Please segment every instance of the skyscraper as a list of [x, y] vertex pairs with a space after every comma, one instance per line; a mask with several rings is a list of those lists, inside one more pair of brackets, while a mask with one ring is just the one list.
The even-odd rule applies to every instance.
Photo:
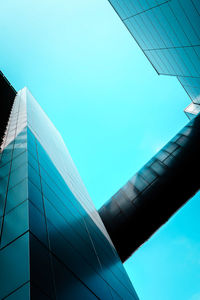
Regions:
[[[0, 242], [0, 299], [14, 300], [42, 299], [138, 299], [138, 298], [103, 224], [86, 190], [64, 143], [59, 133], [33, 97], [27, 88], [20, 90], [13, 101], [14, 91], [7, 83], [6, 87], [7, 91], [12, 90], [7, 95], [6, 101], [10, 100], [10, 114], [5, 131], [2, 138], [0, 168], [0, 223], [1, 227]], [[2, 81], [6, 80], [1, 76]]]
[[[118, 255], [124, 260], [160, 226], [178, 208], [198, 189], [198, 165], [195, 161], [199, 151], [199, 144], [196, 139], [199, 128], [199, 117], [190, 123], [149, 162], [104, 206], [109, 210], [105, 215], [100, 211], [104, 223], [110, 222], [109, 234], [113, 237], [111, 241], [85, 189], [60, 135], [35, 101], [27, 88], [19, 91], [15, 99], [9, 121], [8, 117], [16, 91], [6, 83], [5, 102], [4, 108], [1, 112], [2, 121], [1, 134], [2, 141], [1, 145], [0, 180], [1, 235], [0, 246], [0, 299], [78, 299], [82, 298], [87, 299], [138, 299], [119, 259]], [[177, 77], [194, 102], [185, 110], [190, 119], [199, 111], [199, 61], [198, 57], [199, 45], [198, 37], [199, 17], [199, 2], [190, 0], [182, 2], [177, 0], [161, 1], [119, 1], [111, 1], [112, 3], [158, 73]], [[176, 187], [175, 197], [181, 189], [180, 202], [175, 202], [170, 193]], [[125, 234], [130, 234], [131, 248], [126, 243]], [[127, 252], [121, 254], [120, 247]], [[166, 201], [163, 206], [162, 195]], [[113, 243], [118, 247], [116, 252]], [[193, 163], [197, 168], [193, 171]], [[181, 172], [183, 165], [185, 173]]]
[[200, 2], [197, 0], [160, 0], [136, 1], [130, 0], [126, 1], [120, 0], [109, 0], [109, 1], [120, 17], [123, 22], [138, 44], [158, 74], [165, 75], [176, 76], [179, 81], [189, 96], [192, 102], [185, 110], [186, 115], [191, 119], [200, 111]]
[[193, 102], [185, 110], [186, 116], [195, 121], [188, 124], [168, 143], [140, 170], [120, 189], [110, 199], [99, 211], [101, 217], [123, 262], [162, 225], [190, 198], [199, 190], [198, 173], [199, 167], [196, 158], [200, 149], [199, 134], [200, 129], [199, 125], [200, 115], [196, 116], [200, 111], [200, 2], [196, 0], [188, 0], [184, 1], [176, 0], [161, 0], [137, 1], [109, 0], [123, 22], [142, 50], [158, 74], [176, 76]]

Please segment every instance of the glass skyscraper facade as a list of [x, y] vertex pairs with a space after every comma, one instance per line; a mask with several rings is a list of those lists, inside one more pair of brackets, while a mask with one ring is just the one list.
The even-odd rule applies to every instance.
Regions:
[[[163, 281], [166, 288], [165, 298], [187, 299], [196, 297], [194, 290], [199, 288], [199, 269], [198, 265], [199, 253], [192, 252], [194, 241], [199, 241], [199, 217], [194, 212], [199, 210], [197, 203], [199, 195], [200, 184], [198, 178], [199, 166], [197, 158], [200, 148], [199, 132], [200, 128], [200, 0], [108, 0], [111, 4], [151, 64], [159, 75], [169, 75], [177, 78], [191, 100], [191, 104], [184, 110], [187, 116], [191, 121], [167, 144], [106, 203], [99, 209], [100, 215], [123, 262], [159, 228], [188, 200], [193, 198], [187, 207], [181, 211], [185, 227], [183, 231], [180, 221], [180, 216], [175, 216], [174, 220], [179, 220], [176, 225], [187, 242], [187, 246], [182, 244], [179, 251], [174, 244], [172, 250], [175, 255], [186, 253], [191, 256], [193, 261], [187, 260], [187, 256], [180, 256], [181, 267], [179, 273], [172, 269], [171, 279], [174, 275], [182, 277], [177, 280], [173, 280], [173, 286], [165, 277]], [[188, 287], [188, 294], [180, 298], [172, 295], [177, 286], [179, 280], [179, 289], [186, 293], [182, 285], [184, 281]], [[150, 274], [155, 277], [154, 293], [155, 299], [161, 299], [157, 292], [156, 285], [161, 274], [165, 274], [165, 268], [158, 275], [153, 269]], [[166, 257], [171, 267], [172, 261], [168, 255], [168, 247], [166, 243]], [[159, 255], [159, 247], [153, 250], [154, 254]], [[152, 253], [150, 253], [149, 260], [152, 268]], [[170, 237], [167, 242], [173, 244], [174, 239]], [[128, 231], [133, 239], [127, 239]], [[182, 264], [185, 268], [183, 273]], [[182, 271], [183, 277], [179, 276]]]
[[56, 299], [60, 300], [71, 299], [138, 299], [134, 289], [127, 275], [115, 249], [99, 216], [83, 184], [74, 164], [60, 135], [54, 126], [28, 90], [26, 87], [18, 92], [15, 98], [1, 147], [0, 170], [0, 299], [16, 300], [41, 299]]
[[144, 53], [151, 63], [158, 74], [176, 76], [189, 96], [192, 102], [185, 110], [186, 115], [191, 119], [200, 111], [200, 0], [140, 0], [136, 1], [132, 0], [108, 0], [112, 5]]
[[[0, 299], [16, 300], [31, 299], [134, 299], [138, 298], [118, 255], [124, 260], [156, 230], [186, 201], [199, 189], [197, 156], [200, 148], [198, 136], [200, 125], [200, 117], [193, 118], [200, 110], [200, 2], [196, 0], [109, 0], [112, 5], [158, 74], [176, 76], [193, 102], [185, 109], [186, 116], [193, 120], [152, 159], [121, 189], [107, 203], [105, 218], [101, 219], [92, 202], [63, 141], [59, 133], [26, 87], [17, 93], [0, 74], [0, 90], [3, 86], [3, 104], [0, 112], [1, 120], [0, 136], [1, 140], [0, 165]], [[109, 235], [104, 226], [106, 222], [114, 233]], [[118, 245], [129, 251], [122, 255], [119, 250]], [[175, 201], [171, 195], [171, 191], [176, 191], [175, 198], [179, 203]], [[166, 200], [164, 207], [160, 200]], [[164, 218], [160, 220], [162, 211]], [[158, 223], [154, 221], [158, 216]]]

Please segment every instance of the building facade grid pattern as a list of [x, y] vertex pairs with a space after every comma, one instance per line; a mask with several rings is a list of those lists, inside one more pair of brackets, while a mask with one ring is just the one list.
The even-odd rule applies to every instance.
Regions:
[[[194, 104], [200, 104], [200, 2], [197, 0], [170, 0], [166, 1], [152, 0], [140, 0], [136, 1], [130, 0], [126, 1], [120, 0], [110, 0], [110, 2], [144, 53], [151, 63], [158, 74], [176, 76]], [[197, 110], [200, 111], [200, 105]]]
[[0, 223], [1, 227], [0, 238], [0, 299], [12, 300], [17, 299], [50, 299], [138, 299], [133, 287], [113, 246], [74, 195], [57, 169], [44, 148], [27, 125], [27, 111], [20, 97], [16, 97], [13, 107], [2, 147], [0, 165]]

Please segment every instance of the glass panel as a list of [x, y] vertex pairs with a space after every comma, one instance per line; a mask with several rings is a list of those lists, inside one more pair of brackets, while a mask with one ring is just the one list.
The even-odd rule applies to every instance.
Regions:
[[7, 163], [7, 164], [2, 165], [4, 166], [0, 166], [0, 179], [1, 181], [4, 177], [9, 175], [11, 166], [11, 163]]
[[1, 166], [2, 166], [10, 161], [11, 161], [13, 149], [13, 143], [11, 143], [11, 144], [7, 146], [8, 147], [4, 149], [3, 152], [1, 159]]
[[187, 126], [186, 126], [178, 133], [185, 136], [188, 136], [192, 133], [193, 129], [191, 127]]
[[46, 224], [45, 222], [45, 218], [37, 208], [30, 202], [29, 203], [29, 219], [30, 231], [43, 243], [48, 247], [47, 232]]
[[149, 183], [150, 183], [154, 180], [155, 180], [157, 176], [155, 172], [154, 174], [154, 171], [147, 167], [143, 167], [145, 168], [142, 168], [139, 172], [145, 180]]
[[26, 178], [25, 180], [24, 180], [11, 189], [9, 189], [7, 194], [6, 209], [6, 213], [7, 213], [12, 209], [14, 208], [22, 202], [28, 199], [28, 182]]
[[163, 149], [164, 150], [168, 152], [169, 153], [173, 153], [173, 151], [175, 151], [179, 146], [175, 143], [174, 143], [168, 142], [170, 143], [166, 143], [168, 144], [164, 146]]
[[200, 15], [200, 4], [199, 0], [192, 0], [192, 2], [199, 15]]
[[[30, 300], [30, 285], [28, 282], [27, 284], [26, 284], [22, 287], [18, 289], [18, 290], [14, 292], [9, 296], [4, 299], [7, 300]], [[38, 300], [40, 300], [39, 298]], [[32, 297], [31, 299], [32, 300]]]
[[32, 283], [37, 286], [46, 294], [51, 298], [55, 299], [54, 294], [54, 288], [52, 276], [52, 270], [50, 264], [50, 254], [46, 248], [31, 234], [30, 235], [30, 278]]
[[2, 299], [28, 281], [30, 277], [29, 276], [29, 234], [27, 233], [22, 236], [12, 243], [0, 251], [0, 267], [1, 265], [0, 272], [0, 299]]
[[182, 147], [188, 144], [188, 138], [185, 136], [180, 136], [176, 141], [176, 143]]
[[25, 151], [13, 159], [12, 162], [11, 172], [12, 172], [17, 169], [17, 168], [23, 166], [21, 165], [27, 164], [27, 152], [25, 149]]
[[173, 155], [171, 155], [162, 162], [168, 167], [175, 165], [174, 164], [175, 159]]
[[151, 168], [160, 176], [164, 174], [166, 170], [165, 166], [159, 161], [157, 159], [153, 164], [152, 162]]
[[[185, 7], [186, 8], [184, 3], [184, 6], [182, 4], [183, 0], [179, 1], [170, 1], [169, 4], [172, 10], [173, 10], [173, 14], [175, 15], [177, 20], [179, 21], [180, 27], [187, 37], [191, 44], [195, 45], [199, 44], [199, 41], [198, 36], [196, 33], [196, 28], [193, 28], [189, 19], [186, 15], [184, 9], [183, 11], [183, 7]], [[193, 9], [192, 8], [191, 1], [185, 1], [184, 0], [185, 4], [187, 2], [189, 3], [190, 2], [189, 10]]]
[[128, 28], [132, 34], [133, 36], [142, 48], [145, 49], [152, 48], [151, 44], [147, 43], [146, 39], [145, 34], [142, 29], [139, 25], [137, 20], [134, 18], [123, 21]]
[[[96, 300], [97, 298], [86, 286], [82, 284], [80, 280], [76, 277], [63, 265], [54, 257], [53, 256], [53, 261], [55, 276], [57, 295], [56, 295], [58, 300], [69, 299], [86, 299], [91, 300], [95, 299]], [[106, 299], [109, 299], [109, 295], [108, 298]], [[98, 284], [97, 281], [96, 284]]]
[[29, 150], [28, 155], [28, 162], [33, 169], [39, 174], [39, 167], [37, 159], [37, 156], [33, 156]]
[[[195, 50], [198, 48], [196, 47], [187, 47], [183, 49], [179, 49], [179, 55], [183, 57], [184, 60], [187, 65], [189, 70], [193, 77], [199, 77], [200, 75], [200, 70], [199, 72], [200, 64], [200, 57], [198, 57], [198, 53]], [[185, 52], [185, 55], [182, 53]]]
[[148, 183], [138, 174], [134, 175], [130, 180], [130, 182], [138, 189], [136, 190], [143, 191], [148, 185]]
[[17, 238], [29, 229], [28, 214], [28, 201], [25, 201], [25, 202], [18, 206], [14, 209], [9, 212], [4, 218], [3, 226], [3, 230], [1, 242], [1, 247], [4, 247], [11, 242]]
[[37, 189], [39, 188], [37, 187], [32, 183], [30, 179], [29, 178], [28, 185], [28, 196], [29, 200], [31, 200], [36, 207], [43, 213], [44, 211], [43, 205], [42, 194], [41, 190]]
[[[160, 50], [156, 50], [152, 51], [154, 54], [154, 55], [159, 57], [160, 61], [162, 61], [163, 65], [167, 66], [165, 68], [165, 73], [163, 74], [176, 75], [172, 58], [170, 55], [168, 50], [164, 49]], [[172, 61], [172, 62], [170, 61], [171, 59]]]
[[[183, 30], [183, 29], [180, 25], [178, 21], [178, 19], [174, 13], [173, 9], [168, 5], [164, 6], [166, 7], [160, 7], [162, 11], [169, 23], [168, 30], [173, 30], [176, 35], [181, 42], [182, 46], [190, 46], [190, 43], [186, 35]], [[171, 2], [175, 2], [177, 1], [173, 1]]]
[[37, 173], [35, 169], [30, 166], [30, 164], [28, 164], [28, 176], [31, 181], [36, 185], [34, 186], [37, 186], [39, 190], [41, 187], [41, 183], [40, 179], [39, 170]]
[[156, 53], [154, 52], [156, 51], [145, 51], [145, 53], [149, 59], [150, 61], [156, 69], [158, 73], [166, 74], [170, 73], [169, 68], [165, 65], [167, 64], [164, 64], [162, 59], [160, 59], [160, 56]]
[[128, 198], [132, 200], [136, 197], [137, 197], [138, 193], [138, 191], [133, 185], [131, 182], [128, 182], [123, 188], [123, 192], [126, 194]]
[[[166, 6], [158, 7], [154, 10], [155, 14], [156, 15], [158, 19], [160, 24], [162, 24], [162, 26], [164, 29], [172, 44], [171, 46], [174, 47], [179, 47], [182, 45], [180, 40], [173, 28], [172, 24], [169, 21], [168, 16], [167, 18], [167, 13], [165, 13], [168, 8], [167, 9], [168, 3]], [[169, 44], [167, 43], [168, 46], [170, 46], [170, 42]], [[170, 11], [167, 12], [170, 13]]]
[[159, 30], [158, 24], [157, 19], [153, 18], [153, 12], [151, 11], [147, 11], [146, 13], [141, 15], [142, 18], [146, 28], [146, 31], [150, 33], [150, 35], [154, 38], [155, 42], [155, 48], [165, 48], [166, 46], [165, 42], [163, 40], [163, 36]]
[[174, 47], [174, 45], [168, 34], [168, 31], [170, 30], [166, 30], [166, 27], [164, 27], [164, 24], [160, 22], [159, 16], [161, 13], [159, 9], [155, 9], [157, 10], [152, 10], [148, 12], [147, 13], [149, 17], [154, 25], [154, 26], [159, 33], [163, 41], [164, 42], [160, 43], [160, 47], [165, 47], [163, 48], [170, 47]]
[[25, 163], [25, 164], [15, 170], [16, 171], [11, 172], [9, 182], [9, 189], [13, 187], [22, 181], [26, 178], [27, 178], [28, 173], [27, 170], [27, 163]]
[[8, 176], [6, 177], [5, 177], [1, 179], [0, 180], [0, 216], [3, 216], [4, 212], [6, 195], [7, 191], [8, 180]]

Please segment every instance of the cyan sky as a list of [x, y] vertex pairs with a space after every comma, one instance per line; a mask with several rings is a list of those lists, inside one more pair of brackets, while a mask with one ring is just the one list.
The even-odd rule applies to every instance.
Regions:
[[[97, 208], [112, 196], [115, 192], [171, 138], [188, 122], [182, 110], [191, 102], [176, 79], [171, 77], [158, 76], [142, 52], [117, 16], [107, 0], [7, 0], [0, 2], [0, 68], [17, 90], [27, 86], [61, 133], [83, 180]], [[200, 232], [199, 217], [200, 205], [197, 196], [174, 217], [129, 259], [125, 266], [141, 300], [200, 300]]]

